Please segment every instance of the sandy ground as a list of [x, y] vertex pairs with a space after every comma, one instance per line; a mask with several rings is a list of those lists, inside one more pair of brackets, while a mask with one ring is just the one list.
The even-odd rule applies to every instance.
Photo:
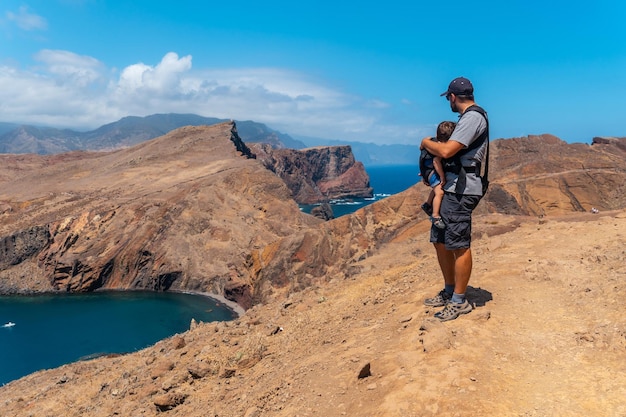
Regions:
[[232, 323], [207, 323], [134, 354], [79, 363], [37, 373], [0, 388], [0, 416], [10, 416], [322, 416], [626, 416], [626, 321], [622, 304], [626, 297], [626, 212], [584, 213], [544, 219], [491, 215], [475, 218], [474, 271], [467, 296], [476, 310], [446, 324], [431, 318], [436, 309], [423, 306], [423, 298], [434, 295], [442, 285], [432, 247], [426, 242], [428, 225], [424, 222], [360, 263], [361, 273], [348, 280], [336, 280], [264, 306], [257, 306]]

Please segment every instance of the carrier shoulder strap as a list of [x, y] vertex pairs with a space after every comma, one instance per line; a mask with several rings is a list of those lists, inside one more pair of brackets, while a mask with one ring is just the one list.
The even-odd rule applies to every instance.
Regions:
[[470, 111], [475, 111], [481, 114], [484, 118], [486, 122], [487, 126], [485, 130], [478, 139], [473, 142], [465, 151], [476, 148], [482, 145], [485, 141], [487, 142], [486, 146], [484, 159], [482, 163], [484, 167], [484, 173], [482, 176], [486, 188], [489, 182], [488, 178], [489, 158], [489, 122], [488, 117], [486, 112], [483, 108], [479, 106], [474, 104], [466, 109], [464, 114]]
[[485, 141], [489, 142], [489, 122], [487, 114], [485, 110], [479, 106], [474, 104], [466, 109], [463, 115], [467, 114], [467, 112], [471, 111], [475, 111], [482, 115], [486, 122], [487, 126], [485, 130], [478, 139], [471, 143], [466, 149], [461, 151], [461, 153], [465, 153], [470, 150], [474, 149], [482, 145]]

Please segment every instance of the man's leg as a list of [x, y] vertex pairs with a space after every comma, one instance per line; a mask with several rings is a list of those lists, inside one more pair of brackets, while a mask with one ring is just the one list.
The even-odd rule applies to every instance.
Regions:
[[[472, 271], [471, 236], [471, 213], [480, 200], [480, 196], [468, 196], [445, 193], [442, 208], [442, 216], [446, 222], [444, 241], [449, 249], [444, 248], [437, 248], [438, 259], [447, 284], [454, 283], [454, 292], [442, 311], [435, 313], [435, 317], [443, 321], [455, 319], [461, 314], [469, 313], [473, 308], [465, 298], [465, 294]], [[436, 240], [437, 244], [443, 240]], [[431, 232], [431, 243], [433, 238]]]
[[471, 274], [472, 268], [472, 257], [470, 248], [464, 249], [456, 249], [451, 251], [454, 264], [454, 293], [451, 298], [442, 311], [435, 313], [434, 317], [444, 321], [452, 320], [463, 314], [469, 313], [473, 309], [471, 305], [465, 298], [465, 294]]
[[465, 294], [468, 285], [472, 270], [473, 263], [471, 251], [470, 247], [465, 249], [458, 249], [453, 251], [454, 261], [454, 280], [453, 282], [455, 286], [454, 292], [458, 294]]
[[456, 266], [455, 255], [455, 251], [450, 251], [446, 249], [444, 243], [434, 243], [435, 248], [439, 265], [446, 285], [450, 285], [456, 288], [455, 283], [456, 283], [455, 278], [456, 277], [455, 270]]

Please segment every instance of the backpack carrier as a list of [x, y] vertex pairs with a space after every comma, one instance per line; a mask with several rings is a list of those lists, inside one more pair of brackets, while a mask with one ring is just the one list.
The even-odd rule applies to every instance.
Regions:
[[[489, 185], [488, 175], [489, 155], [489, 123], [486, 111], [477, 105], [472, 105], [466, 109], [465, 114], [470, 111], [475, 111], [481, 114], [487, 123], [487, 127], [480, 137], [470, 144], [467, 148], [460, 151], [452, 157], [443, 160], [443, 167], [445, 172], [452, 172], [458, 175], [456, 190], [464, 190], [466, 185], [466, 173], [474, 173], [480, 177], [482, 184], [482, 194], [485, 195]], [[475, 166], [462, 166], [461, 157], [469, 152], [482, 146], [486, 142], [487, 142], [483, 164], [479, 163]], [[481, 177], [481, 165], [484, 165], [484, 172]]]
[[424, 149], [422, 149], [420, 153], [419, 162], [419, 174], [426, 183], [428, 183], [430, 177], [434, 170], [434, 165], [433, 160], [434, 156], [431, 153]]

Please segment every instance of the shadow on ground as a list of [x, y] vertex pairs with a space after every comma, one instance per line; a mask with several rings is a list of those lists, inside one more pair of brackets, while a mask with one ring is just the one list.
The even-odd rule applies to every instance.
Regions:
[[466, 296], [470, 302], [479, 307], [485, 307], [486, 303], [493, 300], [492, 293], [479, 287], [477, 288], [468, 286], [466, 290]]

